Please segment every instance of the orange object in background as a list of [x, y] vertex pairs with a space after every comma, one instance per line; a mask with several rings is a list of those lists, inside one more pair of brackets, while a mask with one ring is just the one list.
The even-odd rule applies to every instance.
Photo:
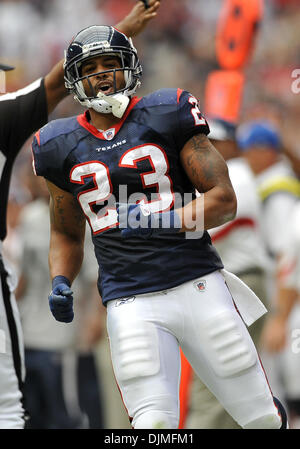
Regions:
[[243, 73], [238, 71], [219, 70], [211, 72], [208, 76], [205, 89], [204, 104], [204, 114], [208, 117], [217, 117], [234, 123], [238, 122], [241, 107], [245, 77]]
[[221, 68], [231, 70], [241, 69], [249, 59], [252, 51], [258, 25], [262, 18], [263, 14], [263, 0], [224, 0], [224, 4], [217, 27], [216, 42], [216, 54], [218, 62]]
[[180, 393], [179, 395], [180, 399], [180, 412], [179, 429], [183, 429], [185, 425], [186, 419], [188, 413], [190, 393], [191, 382], [192, 382], [193, 371], [189, 363], [180, 348], [181, 362], [181, 370]]

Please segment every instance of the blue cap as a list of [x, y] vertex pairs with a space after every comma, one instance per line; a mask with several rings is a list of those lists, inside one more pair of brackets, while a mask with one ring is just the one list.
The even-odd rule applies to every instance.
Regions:
[[241, 150], [246, 151], [251, 147], [256, 146], [266, 146], [271, 148], [277, 151], [281, 151], [281, 140], [278, 132], [274, 126], [270, 123], [266, 122], [258, 122], [254, 121], [252, 122], [248, 122], [240, 126], [237, 131], [237, 142]]

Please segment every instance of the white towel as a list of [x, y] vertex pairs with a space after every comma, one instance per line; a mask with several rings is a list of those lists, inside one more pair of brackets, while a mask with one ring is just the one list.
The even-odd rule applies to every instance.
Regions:
[[267, 312], [267, 309], [254, 292], [241, 280], [237, 276], [232, 273], [222, 269], [221, 272], [224, 278], [229, 290], [241, 316], [245, 323], [248, 327]]

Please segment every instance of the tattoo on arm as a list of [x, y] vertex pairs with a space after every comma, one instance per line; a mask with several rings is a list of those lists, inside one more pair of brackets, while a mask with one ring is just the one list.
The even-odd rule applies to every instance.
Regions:
[[71, 204], [73, 208], [74, 212], [74, 219], [79, 227], [85, 227], [86, 223], [86, 219], [78, 203], [77, 199], [73, 197], [71, 201]]
[[59, 195], [55, 197], [55, 207], [57, 211], [57, 217], [60, 225], [65, 229], [65, 219], [64, 210], [61, 203], [64, 197], [64, 195]]
[[80, 209], [76, 199], [74, 198], [67, 199], [68, 202], [66, 203], [65, 195], [61, 194], [53, 197], [52, 204], [50, 208], [50, 213], [51, 221], [57, 224], [59, 228], [63, 230], [63, 232], [67, 233], [70, 231], [69, 227], [71, 222], [79, 228], [84, 228], [86, 220]]
[[228, 173], [226, 164], [222, 157], [204, 134], [199, 134], [192, 137], [189, 142], [189, 150], [186, 157], [183, 162], [183, 164], [190, 173], [191, 173], [193, 180], [197, 180], [197, 185], [200, 192], [205, 192], [214, 186], [216, 182], [220, 182], [228, 184]]

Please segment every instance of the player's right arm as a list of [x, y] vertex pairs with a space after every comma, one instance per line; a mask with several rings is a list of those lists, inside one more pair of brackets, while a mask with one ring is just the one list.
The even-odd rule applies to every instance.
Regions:
[[50, 193], [50, 237], [49, 264], [51, 279], [57, 276], [64, 276], [72, 283], [79, 271], [82, 263], [84, 251], [84, 241], [86, 222], [85, 217], [76, 199], [70, 193], [63, 190], [47, 180], [47, 186]]
[[[180, 210], [177, 210], [181, 217], [182, 229], [183, 232], [194, 230], [191, 226], [199, 220], [203, 222], [204, 229], [207, 230], [223, 224], [233, 219], [236, 215], [237, 203], [236, 196], [229, 177], [228, 168], [223, 158], [211, 143], [205, 134], [197, 134], [192, 137], [184, 146], [180, 154], [181, 163], [189, 179], [197, 190], [202, 193], [203, 197], [197, 198]], [[197, 208], [197, 203], [201, 203], [201, 207]], [[197, 216], [199, 212], [201, 216]]]

